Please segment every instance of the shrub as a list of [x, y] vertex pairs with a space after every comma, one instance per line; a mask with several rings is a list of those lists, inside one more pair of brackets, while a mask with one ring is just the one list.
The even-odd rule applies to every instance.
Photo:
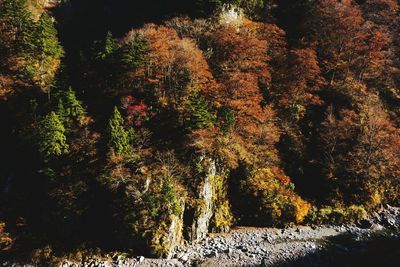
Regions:
[[314, 224], [334, 224], [336, 225], [346, 223], [354, 223], [358, 222], [365, 217], [367, 213], [363, 206], [352, 205], [344, 208], [327, 206], [319, 209], [316, 206], [310, 209], [306, 217], [307, 223]]
[[269, 224], [276, 225], [292, 223], [301, 223], [310, 210], [311, 205], [294, 192], [291, 186], [289, 177], [283, 175], [281, 171], [277, 169], [264, 168], [252, 172], [241, 184], [241, 189], [249, 195], [249, 197], [253, 199], [255, 206], [253, 211], [259, 220], [265, 220]]
[[351, 205], [351, 206], [347, 208], [347, 210], [346, 219], [351, 222], [359, 222], [368, 215], [364, 207], [363, 206]]

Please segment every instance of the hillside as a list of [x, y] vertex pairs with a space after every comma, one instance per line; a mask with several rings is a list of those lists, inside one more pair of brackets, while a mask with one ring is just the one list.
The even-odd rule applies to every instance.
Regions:
[[226, 233], [236, 226], [255, 227], [281, 227], [303, 225], [353, 225], [360, 225], [369, 215], [387, 205], [400, 206], [400, 3], [396, 0], [246, 0], [148, 1], [139, 5], [135, 1], [77, 0], [56, 1], [36, 0], [0, 0], [0, 258], [47, 266], [68, 255], [73, 258], [114, 252], [158, 258], [171, 258], [183, 244], [194, 244], [212, 233]]

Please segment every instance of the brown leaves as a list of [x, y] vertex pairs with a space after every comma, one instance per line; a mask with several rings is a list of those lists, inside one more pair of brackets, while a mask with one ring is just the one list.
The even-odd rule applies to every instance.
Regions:
[[202, 52], [193, 40], [186, 38], [180, 38], [174, 29], [162, 26], [157, 26], [153, 24], [148, 24], [142, 29], [138, 31], [147, 41], [150, 50], [149, 55], [150, 61], [146, 67], [145, 84], [149, 85], [153, 89], [156, 96], [166, 101], [164, 104], [173, 106], [178, 110], [183, 111], [189, 96], [193, 91], [201, 91], [207, 94], [212, 94], [212, 90], [218, 87], [213, 78]]
[[[379, 98], [375, 95], [370, 94], [365, 96], [364, 101], [360, 104], [358, 113], [350, 110], [341, 110], [339, 119], [335, 116], [332, 109], [329, 110], [326, 120], [323, 124], [321, 135], [324, 146], [326, 177], [337, 181], [332, 185], [338, 187], [338, 190], [343, 192], [347, 188], [357, 188], [364, 192], [357, 197], [357, 201], [364, 202], [368, 202], [372, 197], [376, 200], [383, 201], [388, 197], [384, 190], [383, 185], [389, 183], [397, 184], [400, 170], [399, 147], [400, 131], [393, 126], [381, 104]], [[370, 205], [379, 205], [380, 203], [370, 203]], [[377, 199], [378, 192], [380, 196]]]
[[280, 132], [274, 124], [274, 119], [275, 115], [271, 107], [262, 105], [263, 97], [261, 91], [260, 86], [267, 86], [271, 80], [270, 68], [268, 64], [268, 42], [263, 34], [260, 34], [258, 24], [247, 23], [238, 30], [232, 27], [223, 27], [217, 30], [210, 36], [211, 44], [214, 50], [211, 60], [213, 68], [218, 80], [223, 86], [218, 95], [219, 101], [223, 106], [228, 107], [234, 111], [236, 120], [235, 129], [232, 135], [235, 135], [235, 144], [232, 148], [231, 153], [238, 155], [236, 161], [243, 160], [252, 165], [266, 165], [276, 163], [278, 159], [275, 147], [275, 143], [279, 140]]
[[364, 21], [358, 5], [349, 0], [347, 1], [325, 0], [318, 3], [312, 17], [305, 26], [305, 30], [310, 33], [311, 38], [310, 43], [314, 44], [319, 57], [323, 73], [332, 85], [338, 79], [346, 79], [355, 66], [357, 58], [361, 56], [366, 48], [365, 42], [367, 34], [363, 29]]
[[365, 15], [367, 19], [372, 21], [377, 24], [387, 26], [392, 25], [390, 24], [395, 23], [398, 15], [399, 8], [399, 4], [397, 0], [367, 0], [362, 6]]

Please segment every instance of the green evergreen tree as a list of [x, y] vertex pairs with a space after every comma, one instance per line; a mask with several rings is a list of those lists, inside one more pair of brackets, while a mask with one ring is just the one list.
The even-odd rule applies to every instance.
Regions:
[[131, 150], [130, 134], [129, 131], [125, 130], [124, 125], [124, 120], [121, 115], [117, 107], [115, 107], [113, 114], [108, 123], [109, 147], [118, 155], [124, 155], [128, 154]]
[[71, 120], [78, 120], [87, 113], [82, 105], [82, 104], [76, 97], [75, 91], [70, 87], [69, 88], [66, 92], [62, 92], [60, 95], [57, 111], [58, 116], [62, 117], [62, 119], [66, 121]]
[[57, 105], [56, 112], [56, 113], [63, 124], [66, 124], [68, 120], [68, 115], [66, 109], [64, 105], [63, 100], [64, 99], [60, 98]]
[[204, 129], [211, 126], [215, 123], [216, 117], [216, 115], [210, 112], [209, 109], [209, 104], [208, 102], [205, 98], [197, 96], [191, 96], [190, 99], [190, 104], [191, 116], [189, 128], [192, 130], [200, 129]]
[[51, 17], [45, 12], [41, 16], [37, 24], [35, 37], [36, 39], [36, 52], [40, 58], [44, 58], [48, 57], [55, 58], [60, 58], [63, 54], [63, 50], [59, 42], [57, 34], [57, 30], [55, 29], [53, 21]]
[[35, 25], [34, 34], [33, 33], [34, 39], [32, 42], [35, 47], [33, 53], [26, 58], [25, 67], [23, 71], [23, 74], [26, 79], [30, 79], [34, 84], [44, 91], [48, 91], [48, 96], [50, 101], [50, 89], [60, 63], [60, 60], [64, 52], [59, 42], [56, 30], [52, 18], [47, 13], [43, 13]]
[[121, 62], [123, 67], [125, 71], [130, 71], [138, 68], [146, 63], [148, 59], [147, 54], [149, 50], [147, 42], [145, 38], [138, 34], [136, 34], [123, 48], [121, 54]]
[[[27, 8], [24, 0], [5, 0], [8, 4], [8, 16], [6, 13], [5, 20], [0, 18], [0, 24], [5, 23], [11, 23], [5, 27], [5, 33], [0, 30], [0, 34], [4, 35], [12, 33], [14, 36], [12, 44], [8, 44], [10, 51], [6, 52], [6, 56], [14, 57], [18, 58], [17, 68], [13, 67], [16, 72], [17, 77], [28, 83], [36, 86], [44, 91], [48, 91], [50, 98], [50, 86], [53, 81], [63, 53], [63, 49], [59, 43], [56, 30], [51, 17], [47, 13], [43, 13], [37, 22], [34, 22]], [[14, 9], [22, 9], [17, 11]]]
[[69, 147], [66, 141], [65, 129], [57, 114], [55, 112], [51, 112], [41, 120], [38, 125], [38, 141], [39, 151], [44, 159], [46, 161], [64, 154], [68, 153]]
[[219, 118], [220, 116], [220, 129], [225, 133], [227, 133], [231, 131], [236, 121], [235, 114], [233, 110], [229, 108], [225, 107], [220, 111]]
[[0, 52], [4, 49], [6, 54], [21, 55], [31, 54], [35, 49], [33, 41], [34, 26], [34, 22], [29, 11], [27, 10], [26, 0], [2, 0], [0, 3], [0, 25], [3, 25], [0, 28]]
[[104, 61], [105, 60], [109, 60], [113, 57], [120, 47], [118, 43], [115, 40], [111, 32], [109, 30], [106, 35], [105, 39], [103, 41], [97, 42], [95, 44], [95, 59], [98, 60]]

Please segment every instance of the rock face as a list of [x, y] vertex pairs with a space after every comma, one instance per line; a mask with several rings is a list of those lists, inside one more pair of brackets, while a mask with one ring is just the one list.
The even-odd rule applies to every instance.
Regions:
[[175, 252], [176, 248], [182, 245], [184, 240], [183, 235], [183, 213], [185, 206], [185, 198], [181, 196], [178, 200], [179, 207], [179, 212], [169, 214], [166, 222], [160, 223], [154, 233], [150, 241], [151, 243], [152, 253], [156, 256], [165, 258], [170, 259]]
[[227, 180], [228, 174], [222, 166], [218, 166], [217, 162], [210, 157], [201, 157], [200, 162], [204, 170], [203, 180], [199, 189], [198, 200], [191, 229], [192, 229], [190, 236], [191, 241], [199, 240], [207, 236], [208, 232], [228, 232], [232, 224], [233, 218], [228, 197], [228, 189]]
[[214, 160], [211, 160], [203, 156], [200, 163], [205, 163], [206, 167], [206, 174], [204, 180], [200, 189], [199, 198], [199, 204], [197, 208], [192, 226], [191, 240], [193, 241], [198, 240], [204, 238], [208, 234], [209, 230], [210, 221], [213, 215], [214, 211], [213, 194], [214, 190], [212, 181], [213, 181], [216, 175], [216, 164]]
[[28, 9], [31, 13], [35, 21], [39, 20], [39, 19], [43, 12], [45, 12], [46, 9], [50, 9], [55, 7], [63, 3], [63, 0], [28, 0], [27, 3], [27, 7]]
[[366, 221], [372, 225], [380, 225], [389, 228], [397, 228], [400, 224], [400, 208], [396, 207], [393, 207], [387, 204], [385, 208], [382, 207], [380, 211], [370, 214], [366, 219]]
[[64, 1], [60, 0], [37, 0], [35, 1], [40, 2], [42, 3], [40, 4], [46, 8], [50, 8], [58, 5]]
[[[169, 245], [169, 246], [168, 250], [166, 254], [167, 260], [171, 258], [175, 252], [176, 248], [182, 245], [183, 243], [183, 211], [179, 216], [175, 215], [171, 215], [171, 223], [169, 226], [167, 234], [167, 241]], [[182, 197], [181, 201], [180, 199], [181, 203], [182, 210], [184, 210], [185, 206], [185, 201]]]

